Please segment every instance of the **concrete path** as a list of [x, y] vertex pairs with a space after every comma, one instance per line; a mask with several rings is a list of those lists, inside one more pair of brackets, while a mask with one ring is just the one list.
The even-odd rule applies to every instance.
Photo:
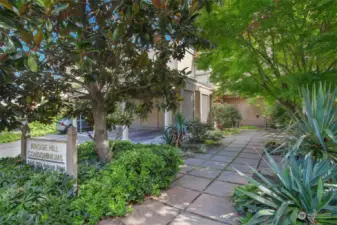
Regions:
[[[177, 179], [169, 190], [162, 192], [159, 197], [152, 197], [142, 204], [133, 206], [133, 211], [129, 216], [119, 219], [107, 219], [100, 222], [99, 225], [203, 225], [212, 225], [235, 224], [235, 219], [238, 216], [232, 204], [231, 198], [234, 188], [241, 184], [245, 184], [246, 180], [234, 172], [234, 168], [246, 173], [251, 174], [250, 168], [245, 165], [248, 164], [257, 169], [261, 163], [261, 153], [263, 153], [263, 149], [266, 131], [242, 131], [241, 133], [225, 139], [228, 144], [210, 149], [206, 154], [197, 154], [194, 158], [190, 158], [186, 160]], [[267, 169], [267, 165], [263, 164], [263, 168]]]
[[[138, 143], [150, 144], [153, 143], [162, 143], [163, 141], [161, 138], [161, 134], [162, 132], [158, 129], [135, 129], [131, 128], [129, 132], [129, 137], [131, 142]], [[0, 144], [0, 158], [7, 157], [14, 157], [20, 154], [21, 145], [21, 141], [14, 141], [16, 142], [4, 143]], [[67, 135], [57, 134], [48, 134], [42, 137], [37, 137], [42, 139], [44, 139], [42, 138], [57, 140], [65, 140], [67, 139]], [[78, 133], [78, 144], [91, 140], [87, 133], [83, 132], [84, 133]], [[114, 132], [109, 132], [109, 139], [111, 140], [115, 140], [116, 138], [116, 133]], [[92, 132], [90, 132], [91, 134], [92, 136]]]

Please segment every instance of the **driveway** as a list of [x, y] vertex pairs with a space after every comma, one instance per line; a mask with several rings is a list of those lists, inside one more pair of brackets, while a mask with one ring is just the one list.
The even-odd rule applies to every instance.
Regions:
[[[155, 143], [162, 143], [163, 141], [161, 138], [161, 131], [158, 129], [140, 129], [130, 128], [129, 133], [129, 138], [131, 142], [138, 143], [144, 143], [148, 144]], [[21, 145], [21, 141], [17, 141], [13, 142], [0, 144], [0, 158], [7, 157], [14, 157], [20, 154]], [[54, 134], [48, 134], [42, 137], [37, 137], [43, 139], [43, 138], [57, 140], [66, 140], [68, 135]], [[78, 144], [92, 140], [86, 132], [78, 133]], [[115, 140], [117, 135], [116, 136], [116, 132], [108, 132], [109, 140]], [[92, 135], [93, 133], [91, 130], [90, 134]]]

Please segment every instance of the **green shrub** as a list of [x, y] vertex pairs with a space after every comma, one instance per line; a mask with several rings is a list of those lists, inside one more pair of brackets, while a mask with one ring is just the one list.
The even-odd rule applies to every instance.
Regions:
[[118, 158], [111, 163], [107, 164], [104, 169], [100, 171], [98, 175], [81, 186], [78, 198], [73, 202], [73, 206], [78, 213], [76, 219], [76, 223], [80, 224], [87, 222], [91, 224], [95, 224], [104, 216], [121, 216], [130, 211], [129, 202], [141, 202], [146, 195], [154, 194], [158, 194], [161, 188], [167, 188], [171, 183], [174, 176], [178, 173], [180, 165], [182, 161], [177, 149], [167, 146], [149, 145], [151, 146], [126, 151], [118, 155]]
[[214, 145], [218, 144], [218, 142], [214, 140], [206, 140], [203, 142], [207, 145]]
[[297, 161], [295, 156], [291, 155], [288, 162], [284, 168], [280, 168], [275, 162], [270, 155], [266, 152], [267, 158], [272, 170], [275, 175], [275, 180], [271, 181], [263, 175], [252, 168], [258, 179], [254, 179], [239, 172], [239, 174], [246, 177], [250, 184], [237, 187], [233, 198], [238, 210], [245, 213], [245, 217], [240, 220], [244, 224], [271, 224], [275, 225], [280, 224], [308, 224], [312, 225], [323, 224], [337, 224], [337, 200], [335, 196], [336, 184], [330, 184], [332, 180], [335, 183], [337, 170], [336, 165], [327, 160], [320, 160], [314, 161], [312, 157], [308, 154], [303, 161]]
[[58, 172], [46, 171], [35, 169], [27, 165], [20, 164], [18, 158], [7, 158], [0, 160], [0, 224], [6, 225], [17, 224], [72, 224], [72, 217], [69, 213], [71, 210], [70, 205], [70, 201], [74, 198], [73, 181], [67, 176]]
[[242, 119], [242, 117], [239, 111], [233, 106], [229, 104], [223, 103], [217, 103], [216, 105], [215, 103], [212, 109], [213, 116], [215, 121], [219, 124], [220, 128], [231, 128], [238, 125], [239, 121], [243, 120]]
[[190, 136], [190, 141], [193, 142], [204, 142], [202, 141], [206, 138], [207, 132], [207, 131], [212, 129], [212, 126], [209, 124], [202, 123], [197, 119], [187, 122], [187, 130]]
[[52, 171], [43, 171], [21, 163], [19, 158], [8, 158], [0, 159], [0, 225], [23, 224], [33, 225], [42, 224], [82, 224], [88, 222], [93, 225], [101, 218], [105, 216], [123, 216], [131, 210], [130, 203], [143, 201], [145, 196], [151, 194], [158, 194], [160, 189], [168, 187], [179, 170], [179, 165], [183, 163], [178, 149], [165, 145], [149, 145], [133, 144], [123, 141], [110, 142], [111, 151], [115, 152], [115, 160], [106, 164], [100, 163], [95, 152], [93, 142], [89, 142], [79, 145], [78, 152], [79, 196], [75, 196], [73, 188], [73, 180], [66, 175]]

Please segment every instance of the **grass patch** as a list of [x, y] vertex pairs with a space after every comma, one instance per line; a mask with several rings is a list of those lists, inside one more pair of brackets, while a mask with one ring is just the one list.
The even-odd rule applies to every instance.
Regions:
[[[37, 122], [33, 122], [29, 124], [31, 137], [37, 137], [52, 133], [56, 133], [56, 121], [52, 122], [54, 123], [48, 124], [44, 124]], [[5, 143], [14, 141], [22, 139], [21, 138], [21, 132], [2, 132], [4, 133], [0, 133], [0, 143]]]
[[250, 130], [251, 129], [256, 129], [258, 128], [254, 125], [248, 125], [244, 126], [241, 126], [240, 129]]
[[225, 136], [230, 136], [234, 134], [240, 133], [240, 129], [236, 128], [229, 128], [231, 129], [226, 129], [222, 131]]

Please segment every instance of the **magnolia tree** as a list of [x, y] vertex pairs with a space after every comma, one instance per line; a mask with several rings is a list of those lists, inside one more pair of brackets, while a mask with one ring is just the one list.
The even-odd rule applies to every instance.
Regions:
[[[96, 150], [101, 161], [109, 161], [111, 156], [108, 151], [107, 128], [106, 115], [114, 112], [119, 102], [125, 102], [125, 109], [132, 108], [139, 116], [144, 117], [151, 111], [156, 100], [166, 98], [157, 106], [163, 108], [175, 108], [179, 98], [179, 91], [183, 86], [187, 73], [183, 70], [172, 69], [167, 66], [170, 60], [179, 60], [183, 58], [185, 53], [185, 48], [192, 45], [197, 46], [204, 43], [198, 37], [194, 22], [201, 8], [206, 5], [208, 9], [211, 1], [192, 1], [192, 5], [185, 1], [138, 1], [98, 0], [60, 1], [42, 0], [34, 2], [14, 1], [2, 3], [2, 10], [8, 14], [7, 18], [0, 17], [2, 24], [20, 21], [23, 25], [20, 29], [6, 28], [9, 35], [17, 38], [24, 50], [29, 43], [35, 43], [33, 49], [36, 53], [28, 57], [27, 66], [36, 71], [37, 61], [42, 60], [44, 65], [52, 72], [54, 80], [60, 79], [70, 86], [68, 93], [81, 99], [87, 101], [94, 118], [94, 139]], [[31, 23], [35, 25], [35, 29], [27, 29], [25, 23]]]
[[[42, 122], [50, 122], [52, 117], [56, 115], [63, 102], [60, 97], [62, 90], [67, 90], [67, 85], [61, 77], [55, 77], [46, 64], [45, 59], [40, 51], [44, 34], [48, 32], [48, 28], [40, 26], [38, 18], [45, 15], [39, 9], [21, 1], [15, 6], [5, 1], [0, 1], [0, 131], [22, 128], [23, 124], [35, 120]], [[36, 15], [37, 19], [33, 19]]]

